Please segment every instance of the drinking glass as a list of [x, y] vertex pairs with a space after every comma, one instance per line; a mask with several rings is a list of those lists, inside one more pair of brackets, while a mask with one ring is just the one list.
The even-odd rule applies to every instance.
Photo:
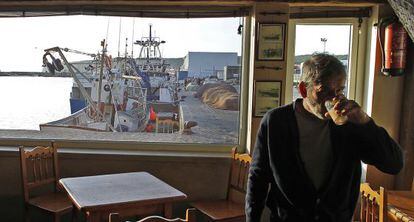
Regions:
[[337, 113], [337, 110], [334, 109], [334, 105], [337, 104], [332, 101], [334, 100], [329, 100], [325, 101], [325, 106], [330, 116], [336, 125], [342, 125], [346, 123], [348, 119], [348, 117]]

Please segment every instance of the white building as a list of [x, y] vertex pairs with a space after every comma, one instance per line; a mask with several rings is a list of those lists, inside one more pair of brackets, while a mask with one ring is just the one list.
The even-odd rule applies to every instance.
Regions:
[[223, 72], [225, 66], [233, 66], [237, 65], [237, 60], [238, 58], [237, 53], [229, 52], [188, 52], [184, 59], [183, 66], [182, 64], [181, 70], [188, 71], [188, 77], [202, 77], [217, 76], [217, 74]]

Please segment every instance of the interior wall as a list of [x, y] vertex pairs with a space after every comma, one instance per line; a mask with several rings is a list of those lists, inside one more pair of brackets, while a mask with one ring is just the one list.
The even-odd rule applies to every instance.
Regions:
[[410, 62], [414, 56], [414, 42], [409, 39], [408, 45], [408, 49], [407, 58], [411, 58], [407, 60], [406, 67], [404, 87], [404, 91], [402, 109], [401, 117], [400, 138], [400, 143], [403, 149], [404, 157], [404, 167], [402, 171], [397, 175], [395, 183], [395, 188], [403, 190], [411, 190], [412, 183], [414, 180], [414, 113], [412, 110], [414, 106], [414, 63]]
[[[226, 191], [230, 167], [230, 155], [214, 157], [203, 157], [191, 155], [175, 156], [132, 153], [114, 153], [80, 152], [75, 152], [69, 149], [64, 149], [59, 151], [59, 161], [61, 178], [116, 173], [146, 171], [186, 194], [188, 197], [186, 201], [180, 203], [174, 204], [174, 216], [183, 217], [185, 208], [189, 207], [189, 201], [205, 199], [222, 199], [226, 197]], [[19, 159], [18, 150], [14, 147], [1, 147], [0, 154], [0, 176], [1, 180], [0, 189], [0, 213], [1, 217], [0, 221], [23, 221], [23, 200]]]
[[[288, 35], [289, 7], [287, 3], [256, 2], [254, 9], [252, 23], [252, 30], [254, 30], [254, 34], [252, 35], [256, 41], [252, 43], [254, 50], [251, 51], [252, 68], [253, 80], [255, 81], [262, 80], [277, 80], [282, 81], [282, 94], [280, 95], [281, 105], [285, 104], [286, 83], [287, 69], [287, 49], [289, 37]], [[281, 23], [285, 24], [285, 33], [284, 56], [283, 61], [259, 61], [256, 59], [257, 47], [257, 29], [259, 23]], [[250, 148], [250, 154], [254, 147], [257, 132], [261, 119], [260, 117], [254, 117], [254, 82], [253, 83], [252, 101], [251, 126], [250, 134], [251, 138]], [[271, 67], [279, 67], [282, 69], [278, 70], [272, 69]]]
[[[373, 87], [372, 110], [371, 117], [375, 120], [376, 124], [385, 128], [392, 138], [398, 142], [399, 140], [399, 134], [403, 91], [404, 81], [404, 77], [392, 77], [384, 76], [381, 72], [381, 54], [379, 42], [376, 44], [375, 67], [373, 83]], [[368, 164], [367, 171], [366, 181], [370, 183], [372, 186], [377, 187], [381, 185], [387, 189], [394, 189], [394, 177], [395, 176], [383, 173], [371, 165]], [[379, 7], [379, 18], [385, 17], [393, 14], [392, 9], [387, 5]]]

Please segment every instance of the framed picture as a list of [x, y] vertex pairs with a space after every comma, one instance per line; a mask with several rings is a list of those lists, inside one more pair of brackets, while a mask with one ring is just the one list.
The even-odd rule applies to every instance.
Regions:
[[254, 101], [254, 116], [257, 117], [262, 117], [269, 110], [280, 106], [281, 104], [281, 100], [282, 86], [281, 81], [255, 81], [254, 88], [255, 89], [254, 94], [255, 92]]
[[257, 60], [280, 60], [278, 61], [284, 60], [285, 32], [285, 24], [258, 24], [257, 37], [258, 41], [257, 44]]

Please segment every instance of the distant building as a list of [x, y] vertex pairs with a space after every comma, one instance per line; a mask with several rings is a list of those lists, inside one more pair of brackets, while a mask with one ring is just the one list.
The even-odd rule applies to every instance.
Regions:
[[303, 63], [299, 64], [294, 64], [293, 82], [293, 85], [297, 85], [299, 83], [301, 75], [302, 65]]
[[237, 65], [239, 66], [225, 66], [224, 68], [223, 79], [224, 81], [232, 79], [240, 79], [241, 73], [241, 66]]
[[237, 53], [227, 52], [188, 52], [184, 59], [183, 65], [181, 66], [181, 70], [188, 71], [188, 77], [200, 77], [200, 78], [212, 76], [217, 76], [217, 74], [223, 72], [225, 66], [236, 66], [238, 63], [238, 58]]

